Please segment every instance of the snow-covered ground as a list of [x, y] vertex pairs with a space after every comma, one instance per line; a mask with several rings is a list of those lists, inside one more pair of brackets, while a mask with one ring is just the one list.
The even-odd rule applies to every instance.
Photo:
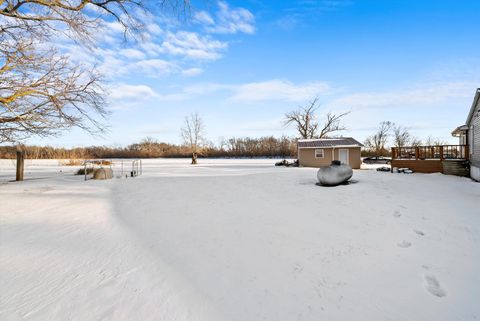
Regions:
[[189, 166], [187, 160], [149, 160], [143, 162], [144, 175], [135, 178], [95, 181], [72, 175], [74, 168], [59, 165], [57, 161], [27, 161], [26, 182], [8, 182], [14, 178], [14, 162], [0, 159], [0, 320], [208, 320], [240, 321], [321, 320], [480, 320], [480, 185], [468, 179], [438, 174], [395, 174], [366, 170], [354, 171], [355, 184], [330, 188], [315, 186], [316, 169], [306, 168], [280, 168], [272, 166], [275, 160], [201, 160], [198, 166]]

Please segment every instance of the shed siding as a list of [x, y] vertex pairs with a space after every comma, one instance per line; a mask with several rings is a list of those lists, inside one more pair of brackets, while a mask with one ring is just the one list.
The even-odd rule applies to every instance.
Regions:
[[[299, 165], [307, 167], [314, 167], [327, 166], [331, 164], [332, 160], [338, 160], [339, 156], [338, 148], [334, 148], [334, 158], [332, 159], [332, 148], [324, 148], [324, 158], [315, 158], [315, 148], [300, 148], [298, 152]], [[349, 165], [355, 169], [359, 169], [361, 165], [361, 147], [351, 147], [349, 148], [344, 148], [349, 150]]]
[[[349, 148], [349, 164], [352, 168], [356, 169], [360, 169], [361, 165], [361, 148], [359, 147], [357, 148]], [[337, 154], [337, 158], [338, 160], [338, 156]], [[338, 149], [337, 152], [338, 154]]]
[[299, 165], [307, 167], [317, 167], [330, 165], [332, 160], [332, 149], [330, 148], [323, 148], [324, 150], [324, 158], [320, 159], [319, 158], [315, 158], [315, 148], [299, 148], [298, 153]]

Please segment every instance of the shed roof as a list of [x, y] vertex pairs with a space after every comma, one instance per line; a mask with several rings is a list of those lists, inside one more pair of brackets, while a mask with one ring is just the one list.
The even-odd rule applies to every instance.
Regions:
[[311, 139], [302, 139], [298, 140], [297, 145], [300, 148], [319, 148], [342, 147], [363, 147], [364, 145], [359, 142], [351, 137], [342, 137], [340, 138], [333, 138]]

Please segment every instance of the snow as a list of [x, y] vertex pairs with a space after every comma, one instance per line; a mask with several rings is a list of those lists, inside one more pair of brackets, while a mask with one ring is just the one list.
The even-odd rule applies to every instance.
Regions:
[[[14, 178], [14, 162], [0, 159], [0, 320], [229, 320], [480, 320], [480, 184], [469, 179], [439, 174], [395, 174], [366, 170], [355, 170], [353, 178], [357, 183], [332, 187], [316, 186], [316, 169], [273, 167], [275, 160], [201, 160], [198, 166], [188, 166], [188, 159], [143, 160], [144, 175], [138, 177], [96, 181], [73, 175], [74, 168], [59, 165], [59, 161], [27, 161], [25, 182], [8, 182]], [[114, 168], [118, 177], [121, 167], [116, 160]]]

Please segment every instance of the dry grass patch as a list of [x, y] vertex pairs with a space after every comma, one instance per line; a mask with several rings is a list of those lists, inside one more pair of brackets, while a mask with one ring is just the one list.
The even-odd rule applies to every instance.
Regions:
[[80, 159], [69, 159], [67, 160], [61, 160], [59, 161], [59, 165], [64, 166], [76, 166], [83, 165], [84, 160]]

